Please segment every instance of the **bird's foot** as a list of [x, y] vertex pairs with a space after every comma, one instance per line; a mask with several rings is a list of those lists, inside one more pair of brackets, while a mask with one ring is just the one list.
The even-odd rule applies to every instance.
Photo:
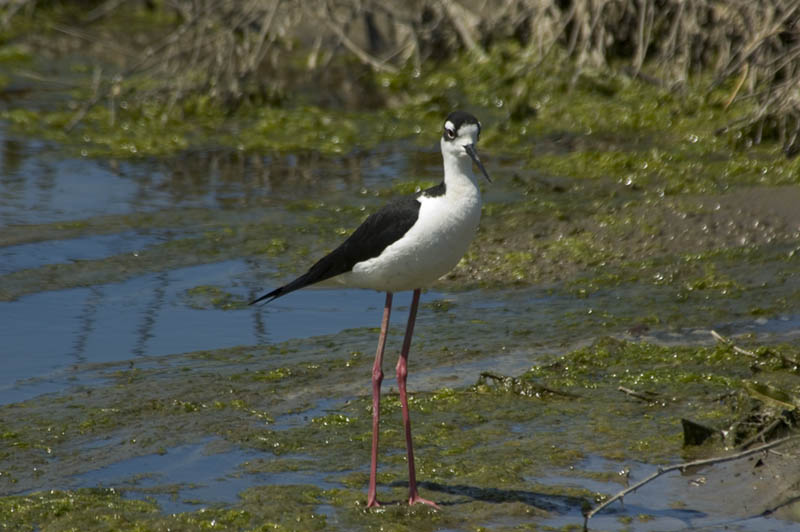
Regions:
[[372, 497], [368, 499], [366, 507], [369, 508], [377, 508], [382, 506], [380, 502], [374, 497]]
[[438, 510], [442, 509], [434, 502], [430, 500], [422, 498], [418, 494], [414, 494], [409, 497], [409, 505], [420, 504], [424, 504], [432, 507]]

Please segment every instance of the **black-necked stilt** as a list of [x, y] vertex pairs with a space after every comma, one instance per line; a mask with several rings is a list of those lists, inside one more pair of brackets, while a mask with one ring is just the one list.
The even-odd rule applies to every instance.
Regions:
[[250, 302], [270, 301], [296, 290], [333, 277], [347, 286], [385, 291], [386, 296], [377, 351], [372, 373], [373, 409], [373, 430], [370, 478], [367, 507], [377, 506], [376, 485], [380, 392], [383, 377], [382, 362], [394, 291], [414, 290], [404, 341], [396, 369], [406, 440], [409, 471], [409, 504], [421, 503], [437, 506], [432, 502], [419, 496], [416, 485], [411, 432], [406, 391], [407, 363], [421, 288], [435, 281], [454, 267], [466, 251], [475, 234], [481, 214], [481, 198], [478, 183], [471, 167], [474, 161], [487, 180], [491, 181], [474, 148], [482, 129], [478, 120], [468, 112], [454, 111], [447, 117], [440, 142], [444, 165], [444, 177], [442, 183], [409, 197], [393, 201], [368, 217], [341, 245], [315, 263], [304, 275]]

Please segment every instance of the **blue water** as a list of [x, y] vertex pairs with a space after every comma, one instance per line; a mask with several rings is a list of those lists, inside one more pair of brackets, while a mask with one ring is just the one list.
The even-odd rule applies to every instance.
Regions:
[[0, 276], [20, 270], [40, 267], [50, 264], [61, 264], [84, 260], [102, 259], [111, 256], [129, 253], [135, 253], [160, 242], [165, 238], [156, 232], [144, 234], [134, 231], [126, 231], [121, 233], [106, 235], [94, 235], [77, 238], [28, 243], [12, 246], [0, 247]]
[[[32, 294], [11, 302], [0, 302], [0, 335], [7, 364], [0, 376], [0, 405], [76, 385], [75, 379], [83, 376], [79, 370], [87, 364], [109, 362], [195, 351], [282, 341], [294, 338], [335, 333], [347, 328], [379, 326], [384, 296], [375, 292], [355, 290], [307, 290], [269, 305], [236, 310], [196, 309], [187, 305], [186, 290], [198, 285], [215, 285], [228, 286], [240, 276], [248, 273], [248, 264], [243, 261], [228, 261], [144, 275], [119, 283]], [[408, 303], [409, 296], [400, 294], [396, 303], [399, 307]]]
[[[165, 449], [163, 454], [152, 454], [128, 459], [73, 477], [68, 488], [99, 487], [121, 489], [128, 497], [152, 497], [164, 513], [175, 513], [196, 510], [201, 507], [225, 503], [236, 503], [240, 492], [250, 487], [279, 484], [310, 484], [326, 489], [343, 486], [328, 480], [330, 473], [317, 473], [306, 471], [291, 471], [275, 473], [246, 473], [241, 469], [245, 462], [263, 458], [263, 453], [235, 448], [220, 452], [213, 448], [215, 440], [209, 439], [199, 443], [183, 445]], [[151, 489], [178, 485], [178, 495]]]

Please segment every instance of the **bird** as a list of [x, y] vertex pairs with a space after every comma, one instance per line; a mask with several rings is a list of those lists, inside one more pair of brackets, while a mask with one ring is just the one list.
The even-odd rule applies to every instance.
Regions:
[[488, 182], [492, 181], [478, 155], [476, 147], [481, 131], [481, 125], [477, 118], [466, 111], [456, 110], [447, 115], [440, 140], [444, 175], [440, 184], [390, 202], [369, 216], [344, 242], [313, 264], [306, 272], [292, 281], [253, 300], [250, 304], [273, 301], [294, 291], [328, 279], [336, 280], [345, 286], [386, 292], [377, 350], [372, 370], [372, 443], [367, 508], [380, 506], [376, 484], [380, 413], [380, 390], [384, 375], [382, 367], [394, 292], [413, 290], [413, 294], [401, 352], [396, 367], [396, 371], [406, 443], [409, 474], [408, 505], [420, 503], [438, 508], [437, 503], [419, 496], [416, 480], [410, 420], [406, 388], [409, 352], [422, 288], [426, 287], [450, 271], [463, 257], [475, 235], [480, 221], [482, 201], [478, 179], [473, 170], [473, 164], [478, 167]]

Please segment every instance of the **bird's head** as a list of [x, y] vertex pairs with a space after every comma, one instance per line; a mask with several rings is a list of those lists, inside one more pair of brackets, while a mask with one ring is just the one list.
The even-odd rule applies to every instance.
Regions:
[[475, 163], [490, 183], [491, 179], [479, 158], [476, 149], [476, 144], [479, 139], [481, 130], [480, 122], [472, 114], [462, 111], [454, 111], [448, 115], [445, 121], [441, 141], [441, 148], [444, 159], [453, 158], [457, 160], [468, 158]]

